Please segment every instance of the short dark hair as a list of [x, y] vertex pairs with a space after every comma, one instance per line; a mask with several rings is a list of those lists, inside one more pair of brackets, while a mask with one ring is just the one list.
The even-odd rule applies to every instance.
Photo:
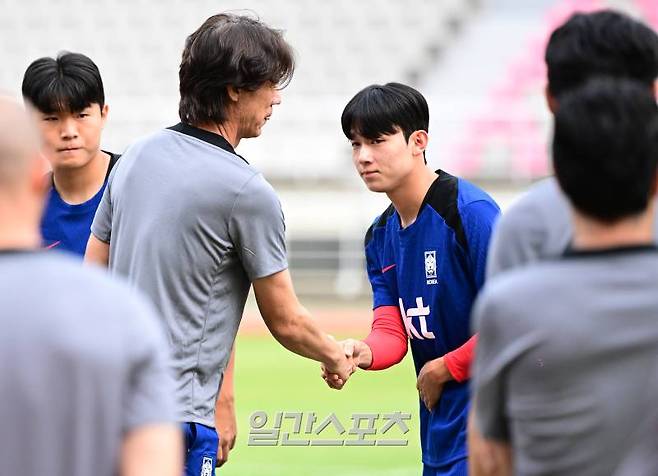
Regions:
[[644, 211], [654, 190], [658, 160], [658, 107], [653, 93], [644, 84], [633, 81], [608, 78], [595, 78], [582, 87], [564, 95], [554, 120], [553, 161], [558, 182], [575, 208], [584, 214], [603, 222], [611, 223]]
[[354, 96], [344, 108], [341, 118], [342, 129], [347, 139], [352, 139], [354, 134], [358, 134], [368, 139], [375, 139], [383, 135], [394, 134], [399, 128], [407, 141], [413, 132], [420, 130], [428, 131], [429, 122], [429, 110], [427, 102], [420, 92], [409, 86], [398, 83], [388, 83], [384, 85], [371, 85], [363, 89]]
[[179, 115], [182, 121], [193, 125], [207, 123], [223, 123], [226, 119], [226, 108], [228, 97], [227, 86], [232, 86], [238, 89], [255, 90], [267, 82], [271, 82], [279, 87], [285, 87], [291, 79], [294, 71], [294, 55], [291, 47], [283, 38], [282, 31], [272, 29], [257, 19], [229, 13], [223, 13], [209, 17], [194, 33], [187, 37], [179, 70], [180, 92]]
[[568, 21], [554, 31], [550, 37], [545, 54], [545, 60], [548, 72], [548, 90], [556, 98], [565, 92], [581, 85], [589, 78], [599, 75], [633, 79], [643, 83], [650, 87], [658, 76], [658, 36], [650, 27], [622, 13], [611, 10], [603, 10], [591, 13], [577, 13], [571, 16]]
[[88, 107], [92, 104], [97, 104], [102, 108], [105, 103], [104, 87], [98, 67], [90, 58], [80, 53], [60, 52], [56, 58], [48, 57], [42, 57], [31, 63], [25, 72], [22, 84], [22, 94], [24, 99], [41, 112], [48, 114], [66, 112], [72, 113], [80, 111]]

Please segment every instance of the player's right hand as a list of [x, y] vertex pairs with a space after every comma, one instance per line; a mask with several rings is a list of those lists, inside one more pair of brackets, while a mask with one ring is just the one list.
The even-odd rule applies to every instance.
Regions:
[[357, 367], [354, 356], [354, 345], [350, 342], [355, 342], [351, 339], [338, 343], [342, 348], [344, 362], [341, 361], [333, 365], [321, 364], [321, 375], [322, 377], [330, 388], [338, 389], [342, 389], [349, 377], [356, 371]]
[[336, 346], [336, 360], [332, 362], [324, 362], [321, 367], [322, 369], [322, 376], [325, 381], [331, 388], [340, 389], [345, 385], [350, 375], [356, 371], [356, 365], [352, 356], [350, 355], [346, 355], [341, 345], [331, 336], [329, 336]]

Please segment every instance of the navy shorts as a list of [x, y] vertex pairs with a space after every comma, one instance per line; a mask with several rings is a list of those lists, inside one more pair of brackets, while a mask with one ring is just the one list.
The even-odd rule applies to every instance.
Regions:
[[185, 476], [214, 476], [217, 455], [219, 443], [219, 438], [215, 429], [198, 423], [183, 423], [182, 428], [185, 441]]

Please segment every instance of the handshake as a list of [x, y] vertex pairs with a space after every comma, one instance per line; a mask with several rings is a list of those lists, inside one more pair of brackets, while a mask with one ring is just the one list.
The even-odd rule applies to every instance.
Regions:
[[335, 389], [342, 389], [348, 379], [359, 367], [364, 369], [369, 368], [372, 364], [372, 353], [370, 347], [363, 341], [352, 339], [347, 339], [336, 343], [342, 348], [344, 358], [340, 361], [333, 365], [329, 366], [325, 364], [321, 364], [321, 375], [329, 387]]

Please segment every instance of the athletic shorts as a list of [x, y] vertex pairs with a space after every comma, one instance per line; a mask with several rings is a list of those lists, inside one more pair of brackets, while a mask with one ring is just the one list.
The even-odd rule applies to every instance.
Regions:
[[437, 467], [425, 465], [423, 467], [423, 476], [468, 476], [468, 467], [467, 458], [463, 458], [447, 465]]
[[219, 438], [215, 429], [198, 423], [183, 423], [182, 428], [185, 441], [185, 467], [184, 476], [214, 476], [217, 455], [219, 443]]

